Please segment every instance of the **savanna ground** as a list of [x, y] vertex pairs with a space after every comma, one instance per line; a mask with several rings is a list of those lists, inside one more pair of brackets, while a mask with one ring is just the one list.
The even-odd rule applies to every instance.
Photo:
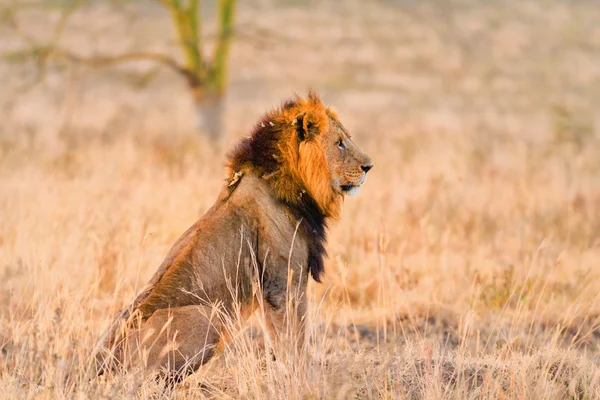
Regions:
[[[170, 395], [180, 398], [600, 398], [600, 112], [600, 9], [593, 1], [447, 1], [433, 2], [389, 1], [329, 3], [296, 1], [263, 1], [239, 6], [240, 33], [233, 50], [224, 147], [216, 151], [194, 131], [192, 105], [179, 76], [143, 63], [100, 70], [65, 64], [51, 66], [42, 82], [34, 85], [36, 66], [13, 59], [0, 61], [0, 342], [0, 396], [7, 398], [127, 398], [160, 393], [158, 384], [137, 374], [116, 375], [88, 381], [83, 378], [92, 346], [117, 310], [128, 303], [151, 276], [176, 238], [212, 204], [223, 181], [224, 150], [249, 132], [259, 115], [295, 91], [318, 88], [327, 103], [334, 105], [357, 143], [374, 158], [375, 166], [358, 198], [346, 199], [341, 221], [331, 227], [325, 283], [310, 285], [311, 313], [309, 356], [292, 365], [274, 362], [264, 354], [258, 320], [251, 321], [220, 357], [201, 369]], [[85, 55], [146, 48], [178, 54], [168, 16], [158, 5], [149, 2], [97, 3], [75, 12], [60, 43]], [[21, 14], [23, 28], [40, 39], [49, 33], [60, 14], [51, 3], [42, 10], [27, 7]], [[0, 46], [3, 53], [24, 44], [4, 30]]]

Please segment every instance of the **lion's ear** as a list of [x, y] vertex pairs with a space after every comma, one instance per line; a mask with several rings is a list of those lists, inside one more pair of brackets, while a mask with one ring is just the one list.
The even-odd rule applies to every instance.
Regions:
[[306, 140], [310, 140], [314, 136], [318, 135], [319, 129], [315, 119], [312, 113], [308, 112], [299, 115], [296, 119], [295, 122], [298, 137], [300, 141]]

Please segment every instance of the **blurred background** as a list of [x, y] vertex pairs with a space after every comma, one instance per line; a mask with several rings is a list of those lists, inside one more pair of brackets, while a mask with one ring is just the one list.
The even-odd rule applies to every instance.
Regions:
[[[593, 0], [423, 0], [325, 1], [295, 0], [130, 0], [1, 0], [0, 13], [0, 309], [3, 383], [13, 395], [28, 395], [45, 386], [69, 396], [76, 392], [87, 350], [118, 309], [127, 304], [151, 276], [176, 238], [212, 205], [224, 178], [225, 153], [240, 138], [249, 134], [262, 114], [294, 94], [317, 88], [326, 103], [334, 106], [356, 142], [376, 164], [359, 196], [345, 201], [342, 218], [330, 230], [325, 284], [310, 286], [315, 337], [326, 337], [318, 377], [292, 387], [318, 396], [392, 397], [433, 398], [474, 395], [538, 398], [593, 398], [600, 395], [598, 360], [600, 345], [600, 107], [600, 8]], [[292, 391], [267, 367], [267, 389], [252, 382], [264, 370], [241, 363], [231, 349], [220, 362], [229, 367], [220, 377], [206, 373], [216, 392], [236, 397], [252, 392], [271, 397]], [[435, 359], [432, 369], [419, 362]]]
[[[598, 12], [592, 1], [537, 1], [519, 2], [487, 1], [384, 1], [366, 2], [256, 1], [251, 2], [217, 1], [39, 1], [12, 0], [3, 2], [2, 65], [2, 110], [4, 137], [24, 129], [37, 138], [76, 132], [78, 137], [102, 137], [106, 142], [129, 131], [149, 130], [171, 135], [188, 134], [197, 124], [195, 106], [207, 108], [213, 97], [223, 97], [225, 126], [217, 134], [228, 138], [248, 131], [260, 113], [295, 92], [304, 93], [309, 86], [318, 89], [328, 101], [350, 116], [361, 113], [353, 130], [383, 137], [401, 137], [404, 125], [420, 124], [427, 129], [479, 130], [482, 137], [515, 134], [536, 141], [556, 121], [570, 118], [588, 127], [580, 135], [593, 134], [598, 81]], [[374, 130], [378, 125], [387, 126], [384, 132]]]

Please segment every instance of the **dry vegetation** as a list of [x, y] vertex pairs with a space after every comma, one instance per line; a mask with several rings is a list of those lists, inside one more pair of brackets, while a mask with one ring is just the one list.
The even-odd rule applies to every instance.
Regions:
[[[523, 1], [347, 2], [346, 7], [290, 1], [241, 6], [238, 23], [247, 31], [234, 45], [227, 127], [227, 145], [248, 132], [261, 113], [293, 92], [317, 86], [327, 102], [334, 104], [358, 143], [372, 156], [376, 165], [358, 198], [346, 200], [342, 220], [331, 229], [326, 283], [311, 285], [311, 342], [307, 358], [286, 364], [274, 362], [264, 354], [258, 321], [253, 321], [221, 356], [185, 382], [174, 394], [160, 393], [158, 385], [136, 373], [87, 381], [83, 378], [91, 347], [116, 310], [127, 303], [154, 272], [174, 240], [214, 202], [223, 174], [223, 150], [216, 152], [193, 132], [192, 106], [178, 77], [144, 63], [99, 71], [66, 64], [51, 68], [43, 82], [28, 88], [36, 68], [13, 59], [0, 62], [0, 348], [0, 396], [8, 398], [126, 398], [150, 395], [201, 398], [600, 398], [600, 124], [600, 9], [592, 2]], [[65, 31], [64, 44], [84, 53], [117, 51], [135, 47], [177, 51], [167, 16], [150, 2], [119, 5], [96, 4], [78, 11]], [[59, 15], [52, 9], [23, 11], [23, 23], [33, 35], [43, 36]], [[19, 40], [3, 34], [0, 51], [18, 48]]]

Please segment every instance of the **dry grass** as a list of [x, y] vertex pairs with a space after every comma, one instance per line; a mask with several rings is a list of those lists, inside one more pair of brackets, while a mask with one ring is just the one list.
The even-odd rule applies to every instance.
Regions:
[[[593, 100], [600, 97], [600, 13], [592, 2], [384, 2], [346, 4], [348, 8], [291, 2], [242, 7], [240, 23], [274, 27], [280, 36], [265, 33], [259, 44], [243, 39], [235, 45], [227, 125], [229, 145], [249, 130], [262, 112], [291, 93], [315, 85], [336, 108], [358, 144], [372, 156], [376, 165], [359, 197], [346, 200], [341, 221], [331, 228], [325, 284], [311, 284], [311, 339], [307, 356], [288, 364], [273, 362], [265, 354], [257, 321], [252, 321], [227, 350], [169, 395], [199, 398], [600, 398], [600, 116]], [[18, 88], [32, 77], [32, 66], [1, 62], [0, 80], [7, 82], [0, 93], [0, 235], [0, 396], [11, 398], [119, 398], [161, 396], [157, 383], [134, 374], [84, 381], [91, 346], [117, 310], [130, 301], [155, 270], [175, 239], [213, 203], [222, 181], [223, 150], [215, 151], [191, 131], [191, 106], [181, 82], [165, 70], [142, 91], [131, 85], [149, 66], [93, 71], [75, 67], [52, 69], [44, 83], [24, 92]], [[146, 46], [177, 51], [154, 27], [168, 28], [168, 19], [152, 6], [134, 3], [120, 6], [97, 5], [79, 12], [66, 32], [65, 43], [84, 52]], [[43, 35], [53, 11], [24, 15], [32, 32]], [[6, 40], [0, 50], [19, 45], [18, 40]], [[89, 39], [98, 31], [106, 34], [96, 41]]]

